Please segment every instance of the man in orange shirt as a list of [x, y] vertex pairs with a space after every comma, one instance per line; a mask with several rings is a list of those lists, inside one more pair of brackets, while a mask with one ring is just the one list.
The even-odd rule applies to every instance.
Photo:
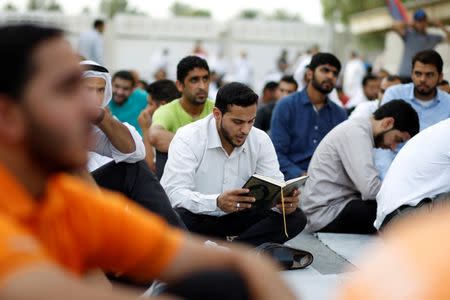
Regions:
[[[170, 227], [159, 218], [146, 212], [118, 194], [96, 189], [65, 173], [86, 166], [91, 124], [102, 112], [83, 97], [81, 86], [81, 70], [77, 57], [60, 30], [29, 25], [0, 26], [0, 57], [2, 64], [0, 75], [0, 299], [12, 300], [21, 299], [51, 300], [56, 299], [132, 299], [132, 295], [122, 291], [110, 291], [86, 285], [79, 279], [92, 269], [100, 269], [142, 281], [158, 278], [170, 284], [189, 279], [200, 272], [226, 272], [240, 278], [251, 299], [295, 299], [276, 273], [276, 269], [270, 262], [240, 250], [226, 251], [204, 247], [198, 238], [186, 236], [179, 231]], [[224, 287], [232, 291], [233, 286], [227, 286], [227, 282], [219, 282], [217, 288]], [[200, 290], [209, 286], [191, 286]], [[198, 296], [205, 300], [209, 296]]]

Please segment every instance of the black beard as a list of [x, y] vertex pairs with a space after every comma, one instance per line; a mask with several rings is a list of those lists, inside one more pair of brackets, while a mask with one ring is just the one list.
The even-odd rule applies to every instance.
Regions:
[[231, 145], [235, 148], [241, 146], [236, 144], [235, 144], [232, 139], [230, 134], [226, 130], [223, 126], [222, 121], [220, 123], [220, 132], [225, 140]]
[[334, 88], [334, 87], [331, 83], [332, 87], [330, 89], [326, 89], [322, 87], [320, 83], [316, 80], [315, 76], [314, 74], [311, 83], [314, 88], [321, 93], [325, 95], [328, 95]]
[[384, 145], [384, 138], [385, 134], [394, 129], [390, 129], [390, 130], [385, 131], [381, 133], [374, 137], [374, 143], [376, 148], [380, 148], [381, 145]]
[[432, 88], [428, 93], [420, 92], [415, 86], [414, 88], [414, 93], [425, 97], [432, 96], [436, 91], [436, 87]]

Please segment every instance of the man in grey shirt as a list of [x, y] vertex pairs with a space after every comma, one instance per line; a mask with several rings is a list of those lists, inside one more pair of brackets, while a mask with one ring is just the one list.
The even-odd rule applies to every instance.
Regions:
[[308, 169], [309, 178], [303, 190], [301, 207], [308, 219], [306, 230], [310, 232], [371, 233], [377, 231], [373, 226], [376, 215], [376, 204], [374, 200], [381, 186], [381, 182], [374, 164], [372, 151], [374, 147], [395, 149], [399, 143], [403, 143], [419, 132], [419, 122], [417, 112], [403, 100], [394, 100], [382, 106], [369, 118], [357, 118], [345, 121], [333, 129], [320, 143], [313, 156]]
[[[393, 30], [400, 35], [404, 42], [404, 52], [402, 58], [402, 60], [398, 74], [402, 77], [411, 77], [411, 62], [414, 55], [420, 51], [433, 49], [436, 45], [450, 39], [450, 33], [440, 21], [429, 21], [425, 12], [423, 9], [417, 9], [413, 17], [414, 21], [411, 25], [401, 22], [394, 23]], [[429, 34], [427, 31], [428, 24], [442, 29], [446, 35], [445, 37], [437, 34]]]

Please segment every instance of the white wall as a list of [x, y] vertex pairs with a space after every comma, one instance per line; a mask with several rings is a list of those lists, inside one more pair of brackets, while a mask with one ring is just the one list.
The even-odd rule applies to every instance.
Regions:
[[[148, 77], [150, 70], [149, 62], [153, 54], [159, 52], [165, 48], [169, 49], [170, 68], [169, 74], [173, 79], [177, 62], [183, 57], [191, 53], [195, 40], [202, 40], [204, 47], [209, 54], [215, 54], [221, 48], [225, 49], [226, 59], [230, 63], [242, 50], [246, 51], [253, 68], [254, 78], [253, 86], [259, 91], [263, 84], [263, 80], [267, 73], [275, 68], [275, 63], [282, 49], [287, 48], [292, 60], [299, 50], [305, 50], [313, 44], [319, 44], [322, 50], [326, 50], [330, 36], [330, 29], [325, 26], [314, 26], [296, 22], [285, 22], [254, 20], [237, 20], [220, 23], [210, 19], [194, 18], [181, 18], [153, 19], [148, 17], [123, 15], [119, 15], [112, 21], [107, 22], [105, 37], [105, 55], [107, 66], [113, 71], [124, 68], [137, 70], [144, 77]], [[79, 33], [89, 29], [94, 19], [90, 16], [67, 16], [56, 13], [40, 12], [32, 13], [0, 13], [0, 22], [17, 21], [34, 21], [59, 26], [66, 30], [68, 38], [75, 47]]]

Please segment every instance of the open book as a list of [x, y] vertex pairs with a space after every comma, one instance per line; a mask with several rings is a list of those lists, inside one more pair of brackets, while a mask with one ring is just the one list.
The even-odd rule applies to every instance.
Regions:
[[290, 195], [294, 190], [302, 186], [307, 180], [308, 176], [304, 176], [292, 179], [288, 181], [284, 182], [279, 182], [271, 178], [262, 175], [254, 174], [245, 184], [242, 188], [246, 188], [250, 190], [249, 195], [255, 197], [256, 201], [253, 205], [254, 207], [265, 208], [271, 208], [275, 206], [280, 201], [281, 197], [281, 191], [283, 191], [283, 195], [286, 196]]

